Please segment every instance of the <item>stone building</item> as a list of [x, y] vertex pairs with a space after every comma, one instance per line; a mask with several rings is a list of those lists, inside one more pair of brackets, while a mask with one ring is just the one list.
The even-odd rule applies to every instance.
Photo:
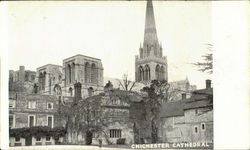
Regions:
[[192, 92], [196, 90], [196, 85], [191, 85], [187, 77], [185, 78], [187, 79], [183, 80], [169, 82], [171, 89], [174, 93], [171, 99], [171, 101], [176, 101], [186, 99], [182, 97], [185, 95], [186, 98], [190, 98], [192, 94]]
[[136, 55], [135, 60], [135, 80], [138, 82], [142, 81], [159, 80], [168, 80], [168, 76], [167, 57], [163, 56], [162, 49], [162, 47], [158, 40], [156, 28], [155, 23], [154, 12], [153, 7], [152, 0], [148, 0], [150, 1], [147, 1], [146, 12], [145, 26], [144, 37], [143, 45], [142, 46], [140, 45], [139, 51], [139, 55], [140, 56]]
[[13, 83], [14, 82], [33, 82], [34, 84], [36, 76], [36, 72], [35, 71], [25, 70], [25, 67], [24, 66], [20, 66], [19, 68], [20, 69], [16, 71], [10, 70], [9, 73], [9, 82]]
[[72, 57], [64, 59], [63, 62], [63, 72], [65, 76], [64, 86], [62, 88], [64, 95], [70, 96], [74, 96], [74, 83], [78, 82], [82, 83], [82, 96], [85, 97], [91, 96], [95, 94], [97, 94], [103, 91], [103, 68], [102, 63], [100, 59], [82, 55], [79, 54]]
[[[116, 89], [109, 89], [111, 88], [105, 90], [105, 92], [100, 93], [97, 95], [91, 96], [85, 99], [82, 99], [81, 96], [77, 97], [80, 99], [75, 99], [67, 102], [63, 108], [66, 113], [67, 118], [65, 124], [67, 124], [67, 132], [65, 141], [69, 144], [86, 144], [87, 139], [86, 135], [88, 131], [92, 133], [91, 134], [92, 144], [99, 144], [98, 140], [102, 140], [103, 145], [110, 144], [119, 144], [119, 140], [123, 141], [122, 144], [132, 144], [134, 140], [133, 139], [133, 125], [130, 121], [130, 101], [132, 98], [126, 98], [126, 96], [133, 97], [133, 95], [129, 92]], [[78, 90], [75, 95], [81, 95], [77, 92], [81, 92], [83, 90]], [[74, 100], [78, 101], [74, 104]], [[70, 113], [66, 112], [69, 111]]]
[[47, 94], [56, 94], [54, 89], [60, 87], [61, 91], [61, 95], [64, 96], [69, 96], [73, 97], [74, 95], [74, 85], [77, 81], [78, 82], [82, 83], [82, 89], [83, 97], [87, 97], [96, 94], [100, 93], [103, 89], [103, 68], [102, 63], [100, 59], [82, 55], [79, 54], [74, 56], [67, 58], [63, 60], [63, 66], [61, 66], [50, 64], [37, 68], [37, 75], [38, 79], [37, 80], [39, 88], [40, 93]]
[[64, 67], [57, 65], [52, 64], [48, 64], [37, 68], [37, 77], [38, 77], [36, 81], [38, 84], [39, 89], [39, 93], [44, 94], [53, 94], [54, 92], [53, 88], [54, 90], [55, 85], [59, 85], [62, 86], [63, 84], [64, 74], [63, 76], [62, 69]]
[[59, 119], [58, 112], [59, 102], [56, 96], [50, 95], [45, 95], [16, 92], [9, 92], [9, 117], [10, 139], [9, 137], [10, 142], [10, 146], [46, 145], [50, 145], [54, 144], [59, 141], [59, 136], [57, 140], [51, 133], [55, 129], [62, 126], [58, 122], [58, 117]]
[[159, 136], [162, 142], [202, 142], [213, 143], [213, 89], [211, 86], [211, 80], [206, 80], [206, 89], [196, 90], [192, 92], [191, 98], [187, 98], [183, 94], [183, 101], [176, 101], [165, 103], [161, 111], [161, 127], [159, 132]]
[[25, 92], [32, 93], [34, 92], [34, 85], [36, 77], [36, 73], [35, 71], [25, 70], [25, 67], [20, 65], [19, 70], [15, 71], [11, 70], [9, 72], [9, 91], [21, 92]]

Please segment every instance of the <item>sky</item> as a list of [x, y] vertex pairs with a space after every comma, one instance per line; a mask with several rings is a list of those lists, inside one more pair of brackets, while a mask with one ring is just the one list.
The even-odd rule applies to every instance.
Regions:
[[[10, 2], [8, 5], [8, 21], [9, 25], [8, 32], [9, 37], [8, 50], [8, 59], [9, 69], [17, 71], [20, 65], [24, 65], [27, 70], [35, 70], [39, 67], [48, 64], [62, 65], [62, 60], [77, 54], [81, 54], [101, 59], [104, 67], [104, 77], [122, 78], [123, 73], [128, 73], [130, 79], [134, 81], [135, 71], [135, 55], [139, 55], [139, 45], [143, 42], [146, 6], [146, 1], [92, 1], [73, 1], [75, 2], [65, 1], [55, 2], [49, 1], [37, 2], [33, 1], [24, 2]], [[212, 44], [211, 26], [211, 2], [207, 1], [204, 2], [200, 1], [190, 2], [184, 1], [180, 2], [174, 1], [153, 1], [154, 10], [158, 39], [162, 43], [163, 51], [163, 55], [167, 56], [168, 62], [168, 81], [184, 80], [187, 76], [191, 84], [197, 85], [198, 89], [205, 88], [205, 79], [211, 79], [211, 75], [197, 71], [197, 68], [190, 64], [202, 60], [201, 56], [208, 51], [206, 43]]]

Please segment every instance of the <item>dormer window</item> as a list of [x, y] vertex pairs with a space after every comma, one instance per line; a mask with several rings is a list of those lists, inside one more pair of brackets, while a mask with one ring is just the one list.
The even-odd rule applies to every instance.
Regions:
[[112, 98], [112, 104], [115, 105], [119, 105], [120, 104], [120, 100], [118, 98], [114, 98], [113, 100]]

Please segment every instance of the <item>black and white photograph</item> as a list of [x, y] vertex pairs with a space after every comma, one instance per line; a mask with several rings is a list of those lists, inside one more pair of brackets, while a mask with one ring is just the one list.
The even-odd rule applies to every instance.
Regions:
[[8, 139], [6, 139], [9, 149], [60, 148], [99, 149], [215, 149], [214, 108], [214, 55], [215, 41], [213, 37], [213, 1], [162, 1], [146, 0], [144, 1], [36, 1], [8, 2], [7, 14], [8, 22], [8, 34], [7, 87], [7, 97], [8, 113], [3, 114], [8, 120], [2, 128], [7, 126]]

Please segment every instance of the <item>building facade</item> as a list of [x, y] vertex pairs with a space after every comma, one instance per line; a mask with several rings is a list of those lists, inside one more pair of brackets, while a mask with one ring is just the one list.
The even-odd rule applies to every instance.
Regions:
[[82, 91], [83, 97], [93, 96], [91, 95], [97, 94], [103, 91], [103, 68], [102, 63], [100, 59], [87, 56], [78, 54], [74, 56], [67, 58], [63, 60], [63, 66], [61, 66], [50, 64], [37, 68], [37, 75], [38, 79], [36, 80], [39, 88], [39, 92], [43, 94], [56, 94], [56, 88], [60, 88], [62, 96], [69, 96], [74, 97], [74, 85], [77, 81], [83, 84]]
[[159, 80], [168, 80], [168, 76], [167, 57], [163, 56], [162, 49], [162, 47], [158, 40], [156, 28], [155, 23], [154, 13], [152, 1], [150, 0], [148, 2], [147, 0], [145, 24], [144, 39], [142, 47], [140, 44], [139, 53], [140, 54], [135, 57], [135, 80], [138, 82], [142, 81]]
[[206, 89], [196, 90], [192, 92], [192, 96], [187, 99], [183, 96], [185, 98], [181, 101], [175, 101], [169, 102], [163, 105], [161, 113], [161, 127], [159, 132], [159, 136], [162, 142], [202, 142], [213, 143], [213, 89], [211, 86], [211, 81], [207, 79], [206, 84]]
[[[55, 144], [55, 140], [60, 140], [54, 138], [50, 133], [55, 127], [59, 127], [62, 125], [58, 123], [58, 112], [59, 102], [56, 96], [24, 93], [10, 92], [9, 95], [9, 114], [10, 142], [10, 146], [14, 146], [45, 145], [50, 145]], [[47, 135], [44, 131], [41, 135], [41, 131], [46, 129]]]
[[74, 96], [74, 83], [79, 82], [82, 84], [82, 96], [85, 97], [91, 96], [99, 93], [103, 91], [103, 68], [102, 63], [100, 59], [82, 55], [77, 55], [72, 57], [64, 59], [63, 62], [63, 72], [65, 76], [64, 81], [64, 86], [62, 87], [63, 95], [72, 96]]

